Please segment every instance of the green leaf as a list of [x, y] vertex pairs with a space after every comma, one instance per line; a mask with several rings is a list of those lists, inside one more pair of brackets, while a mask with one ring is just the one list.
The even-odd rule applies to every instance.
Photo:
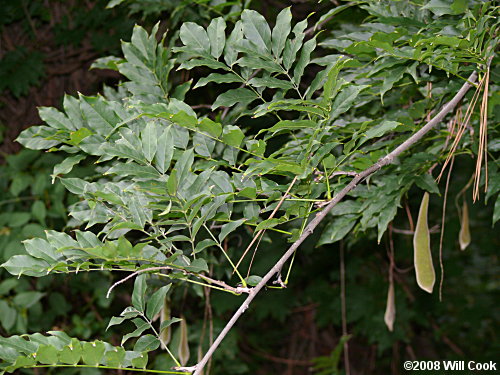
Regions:
[[253, 10], [245, 9], [242, 13], [241, 17], [244, 36], [253, 43], [257, 47], [260, 52], [269, 53], [269, 48], [271, 45], [271, 31], [267, 22], [263, 16], [257, 12]]
[[13, 299], [13, 303], [20, 308], [24, 308], [27, 309], [29, 308], [39, 301], [45, 294], [40, 292], [34, 291], [28, 291], [26, 292], [22, 292], [16, 295]]
[[128, 204], [128, 208], [132, 216], [134, 223], [138, 224], [143, 229], [148, 219], [148, 214], [145, 208], [135, 196], [131, 198], [130, 197]]
[[439, 194], [439, 188], [436, 182], [432, 176], [432, 175], [425, 173], [427, 174], [421, 175], [416, 177], [415, 181], [416, 185], [422, 189], [431, 193]]
[[27, 252], [34, 257], [42, 259], [50, 263], [54, 263], [61, 256], [55, 251], [57, 250], [46, 241], [40, 238], [32, 238], [34, 239], [25, 240], [23, 243]]
[[275, 227], [281, 223], [281, 220], [277, 218], [272, 218], [263, 221], [259, 223], [255, 229], [255, 231], [258, 231]]
[[14, 177], [10, 186], [10, 192], [13, 196], [17, 197], [23, 191], [31, 184], [33, 180], [32, 177], [26, 174], [22, 173], [17, 173]]
[[[154, 168], [148, 165], [146, 166], [138, 164], [134, 162], [123, 163], [119, 162], [114, 165], [114, 166], [104, 173], [104, 175], [114, 174], [121, 177], [130, 176], [134, 176], [140, 179], [148, 179], [159, 180], [160, 176], [159, 172]], [[123, 203], [119, 197], [117, 200], [115, 198], [116, 204], [122, 205]], [[95, 195], [100, 196], [99, 194], [104, 192], [96, 192]], [[116, 193], [114, 196], [117, 197]]]
[[328, 73], [327, 78], [323, 87], [323, 93], [321, 102], [321, 106], [325, 108], [333, 99], [337, 94], [341, 86], [338, 81], [338, 75], [343, 67], [352, 59], [345, 59], [340, 57], [329, 70]]
[[157, 143], [158, 139], [156, 126], [154, 121], [149, 121], [146, 126], [141, 132], [142, 149], [145, 157], [148, 162], [152, 161], [156, 153], [157, 149]]
[[213, 110], [214, 110], [222, 106], [226, 107], [230, 107], [237, 103], [241, 103], [248, 104], [259, 97], [257, 94], [250, 90], [245, 88], [238, 88], [236, 89], [232, 89], [225, 92], [219, 95], [216, 99], [211, 108]]
[[19, 280], [15, 278], [7, 278], [7, 279], [1, 282], [0, 283], [0, 296], [6, 295], [7, 294], [14, 288], [19, 284]]
[[13, 213], [9, 213], [9, 220], [7, 224], [9, 227], [13, 228], [22, 226], [26, 224], [31, 218], [31, 214], [26, 212], [11, 212]]
[[225, 33], [226, 25], [225, 20], [221, 17], [213, 19], [207, 28], [207, 32], [210, 43], [210, 51], [212, 56], [217, 59], [221, 56], [225, 46]]
[[147, 281], [147, 275], [143, 274], [137, 276], [134, 283], [134, 288], [132, 296], [132, 304], [139, 312], [144, 312], [145, 306], [145, 295], [147, 287], [146, 279]]
[[76, 156], [71, 156], [64, 159], [64, 161], [54, 166], [53, 173], [51, 176], [52, 178], [52, 183], [54, 183], [55, 178], [59, 175], [63, 175], [68, 173], [72, 170], [74, 166], [80, 162], [81, 160], [85, 159], [85, 155], [74, 155]]
[[134, 351], [140, 351], [138, 352], [145, 351], [153, 351], [157, 349], [160, 345], [160, 341], [157, 337], [150, 334], [146, 334], [148, 335], [142, 336], [136, 341], [136, 342], [134, 346]]
[[291, 11], [289, 6], [280, 12], [277, 17], [275, 26], [272, 31], [272, 51], [275, 57], [279, 58], [285, 47], [286, 41], [291, 31], [291, 22], [292, 16]]
[[254, 70], [265, 70], [269, 73], [273, 73], [282, 72], [282, 68], [279, 64], [272, 60], [264, 59], [254, 55], [247, 55], [237, 60], [238, 65], [243, 67], [247, 67]]
[[365, 133], [360, 143], [361, 144], [365, 143], [368, 140], [375, 138], [380, 137], [390, 132], [395, 129], [399, 126], [402, 125], [400, 122], [384, 120], [381, 124], [372, 127], [367, 131]]
[[105, 344], [101, 341], [95, 341], [93, 342], [87, 342], [83, 343], [82, 348], [82, 360], [86, 365], [96, 366], [100, 364], [105, 352]]
[[192, 148], [183, 152], [182, 156], [179, 159], [176, 163], [174, 167], [174, 171], [176, 171], [176, 177], [175, 179], [176, 191], [178, 186], [182, 185], [186, 180], [189, 174], [194, 161], [194, 151]]
[[208, 76], [200, 78], [196, 84], [193, 89], [197, 88], [202, 87], [211, 82], [218, 83], [241, 83], [242, 81], [240, 77], [233, 73], [219, 74], [221, 73], [212, 73], [208, 75]]
[[262, 279], [262, 277], [254, 275], [250, 276], [249, 276], [246, 281], [249, 286], [256, 286]]
[[224, 59], [227, 64], [232, 67], [235, 63], [237, 59], [238, 53], [237, 49], [235, 47], [243, 38], [243, 34], [242, 23], [239, 19], [236, 23], [233, 30], [230, 35], [226, 43], [224, 53]]
[[323, 232], [318, 242], [317, 246], [320, 246], [324, 244], [330, 244], [338, 241], [345, 237], [352, 229], [356, 223], [357, 215], [343, 215], [328, 223], [328, 225]]
[[149, 323], [144, 321], [141, 319], [134, 319], [133, 321], [137, 328], [132, 332], [127, 334], [122, 337], [121, 344], [123, 347], [123, 344], [131, 338], [134, 338], [139, 336], [145, 331], [150, 328], [150, 327]]
[[50, 345], [41, 345], [38, 349], [36, 353], [36, 358], [37, 362], [42, 363], [40, 364], [54, 365], [58, 363], [58, 352], [56, 348]]
[[181, 25], [180, 31], [180, 38], [183, 43], [188, 47], [196, 51], [204, 53], [210, 53], [210, 41], [206, 31], [200, 26], [192, 22], [186, 22]]
[[330, 121], [332, 121], [339, 117], [342, 114], [348, 111], [352, 107], [360, 92], [369, 87], [369, 85], [350, 85], [340, 92], [336, 97], [332, 105], [332, 110], [330, 114]]
[[[141, 353], [136, 357], [132, 358], [131, 363], [132, 361], [132, 365], [136, 368], [141, 368], [145, 369], [147, 365], [148, 361], [148, 357], [147, 353]], [[133, 352], [131, 353], [136, 353], [134, 352]]]
[[201, 258], [197, 258], [192, 261], [190, 265], [185, 267], [185, 269], [191, 272], [198, 273], [205, 272], [209, 272], [208, 264], [207, 263], [205, 259]]
[[432, 293], [435, 280], [435, 273], [432, 258], [430, 243], [430, 236], [427, 216], [429, 200], [429, 193], [425, 191], [421, 204], [413, 240], [414, 250], [414, 263], [417, 283], [419, 287], [429, 293]]
[[61, 178], [61, 183], [65, 186], [67, 190], [74, 194], [79, 195], [83, 195], [84, 192], [89, 183], [81, 179], [77, 178]]
[[198, 133], [196, 133], [193, 138], [193, 144], [195, 147], [195, 152], [200, 155], [206, 157], [210, 158], [215, 147], [216, 143], [216, 141], [202, 134]]
[[175, 169], [173, 169], [168, 179], [167, 184], [167, 189], [169, 194], [173, 196], [175, 196], [177, 191], [177, 170]]
[[124, 360], [126, 355], [125, 350], [123, 347], [114, 347], [113, 349], [106, 351], [105, 356], [105, 362], [107, 366], [114, 367], [122, 367], [124, 362]]
[[233, 221], [223, 225], [221, 229], [221, 231], [218, 237], [219, 241], [219, 242], [223, 243], [222, 242], [227, 236], [229, 234], [244, 223], [247, 219], [238, 219], [240, 220]]
[[0, 265], [13, 275], [24, 275], [38, 277], [46, 275], [50, 265], [46, 262], [42, 260], [33, 258], [33, 257], [26, 255], [15, 255], [6, 262]]
[[75, 130], [75, 128], [70, 119], [69, 119], [61, 112], [54, 108], [50, 107], [40, 107], [38, 110], [40, 118], [46, 123], [52, 127], [58, 129], [62, 129]]
[[100, 135], [107, 136], [121, 120], [113, 110], [112, 107], [108, 101], [101, 97], [87, 97], [80, 94], [80, 104], [83, 115], [87, 120], [90, 128]]
[[13, 348], [17, 351], [27, 355], [29, 355], [36, 352], [38, 346], [36, 343], [27, 340], [20, 336], [13, 336], [6, 338], [0, 335], [0, 345], [9, 347]]
[[175, 323], [183, 321], [182, 320], [182, 319], [173, 317], [175, 318], [173, 318], [169, 319], [162, 322], [160, 327], [160, 331], [162, 331], [170, 326]]
[[331, 19], [335, 20], [334, 16], [349, 7], [353, 6], [355, 4], [353, 3], [349, 3], [342, 5], [336, 6], [331, 9], [327, 12], [322, 15], [321, 16], [316, 23], [314, 27], [315, 32], [318, 28], [318, 26], [322, 25], [326, 22], [325, 20]]
[[125, 1], [126, 0], [110, 0], [106, 6], [106, 8], [112, 8], [118, 5], [119, 5]]
[[241, 147], [240, 146], [244, 138], [244, 135], [240, 128], [236, 126], [230, 125], [228, 125], [224, 127], [223, 131], [222, 140], [227, 144], [231, 146], [237, 147]]
[[262, 129], [259, 133], [265, 132], [269, 132], [275, 134], [280, 133], [284, 131], [292, 131], [304, 129], [313, 129], [317, 126], [316, 122], [309, 120], [282, 120], [277, 123], [269, 129]]
[[[10, 331], [11, 329], [14, 325], [16, 321], [18, 313], [16, 309], [10, 306], [9, 305], [6, 300], [0, 300], [0, 322], [6, 331]], [[2, 358], [2, 356], [0, 353], [0, 358]]]
[[22, 132], [15, 140], [20, 143], [24, 146], [31, 149], [35, 150], [39, 150], [48, 149], [59, 144], [61, 142], [57, 140], [44, 139], [47, 137], [50, 137], [54, 133], [52, 128], [45, 126], [32, 126]]
[[[109, 327], [123, 323], [123, 321], [127, 320], [129, 318], [121, 317], [112, 317], [109, 322], [106, 328], [106, 332], [109, 328]], [[136, 314], [139, 315], [139, 313]]]
[[496, 225], [495, 224], [500, 218], [500, 194], [495, 201], [493, 216], [492, 221], [492, 225]]
[[150, 298], [147, 303], [146, 315], [149, 319], [153, 319], [160, 311], [164, 303], [165, 297], [171, 286], [171, 283], [157, 290]]
[[291, 89], [293, 88], [293, 84], [289, 81], [279, 79], [272, 77], [266, 77], [262, 78], [256, 77], [251, 79], [248, 83], [248, 85], [255, 87], [276, 88], [280, 88], [286, 90]]
[[399, 199], [395, 201], [394, 200], [389, 203], [379, 214], [377, 226], [378, 232], [377, 242], [380, 243], [381, 239], [387, 228], [389, 223], [393, 220], [396, 215], [399, 203]]
[[293, 78], [294, 81], [297, 86], [299, 85], [303, 74], [305, 69], [310, 62], [311, 58], [311, 54], [316, 47], [316, 39], [312, 38], [305, 43], [302, 48], [300, 57], [294, 69], [294, 73]]
[[166, 129], [158, 139], [157, 146], [157, 150], [155, 156], [155, 165], [163, 175], [168, 169], [173, 156], [174, 150], [174, 140], [171, 131], [170, 127]]
[[202, 251], [206, 248], [208, 247], [215, 246], [216, 244], [216, 242], [211, 239], [205, 239], [197, 243], [194, 252], [194, 254], [196, 254]]
[[63, 347], [59, 354], [59, 361], [64, 364], [77, 365], [80, 360], [82, 356], [82, 347], [80, 343], [77, 339], [72, 339], [70, 345]]
[[203, 118], [198, 125], [199, 129], [205, 133], [206, 133], [214, 137], [218, 137], [221, 135], [222, 131], [222, 125], [211, 120], [211, 119], [207, 118]]
[[431, 0], [420, 9], [428, 9], [436, 15], [440, 17], [441, 16], [447, 14], [454, 14], [453, 10], [451, 8], [451, 4], [449, 1], [441, 0]]
[[286, 70], [288, 71], [291, 67], [295, 60], [297, 52], [299, 51], [302, 46], [302, 43], [305, 36], [304, 32], [307, 26], [307, 19], [297, 23], [294, 27], [292, 31], [296, 37], [292, 40], [288, 39], [286, 42], [284, 51], [283, 52], [283, 63]]

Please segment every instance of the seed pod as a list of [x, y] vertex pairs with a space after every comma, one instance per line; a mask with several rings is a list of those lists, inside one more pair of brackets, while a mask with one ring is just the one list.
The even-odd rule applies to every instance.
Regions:
[[[170, 307], [170, 300], [167, 296], [164, 300], [164, 303], [162, 309], [160, 313], [160, 325], [165, 321], [167, 321], [171, 319]], [[165, 345], [168, 345], [171, 339], [171, 327], [169, 324], [169, 326], [163, 329], [160, 333], [162, 349], [166, 349]]]
[[461, 222], [461, 227], [460, 231], [459, 236], [460, 249], [463, 251], [467, 248], [471, 241], [471, 237], [469, 225], [469, 220], [468, 207], [466, 202], [464, 198], [464, 200], [462, 209]]
[[430, 243], [430, 237], [427, 219], [429, 199], [429, 194], [425, 192], [421, 203], [413, 241], [414, 249], [414, 263], [416, 275], [416, 279], [418, 286], [429, 293], [432, 293], [435, 280], [435, 272], [433, 264]]
[[384, 316], [384, 321], [386, 325], [388, 328], [388, 330], [392, 332], [396, 314], [395, 300], [394, 289], [394, 285], [392, 281], [389, 284], [387, 299], [386, 310]]
[[180, 337], [178, 351], [178, 355], [181, 365], [184, 366], [186, 365], [189, 359], [190, 355], [189, 347], [188, 342], [188, 332], [186, 320], [183, 316], [181, 316], [180, 329]]

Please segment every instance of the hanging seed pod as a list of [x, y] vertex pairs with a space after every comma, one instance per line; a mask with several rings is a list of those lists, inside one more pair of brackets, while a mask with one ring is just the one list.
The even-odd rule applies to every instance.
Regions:
[[468, 207], [466, 202], [464, 198], [464, 200], [462, 209], [461, 222], [461, 227], [460, 231], [459, 236], [460, 249], [463, 251], [467, 248], [471, 241], [471, 237], [469, 225], [469, 220]]
[[[167, 321], [171, 319], [170, 305], [170, 299], [165, 297], [164, 302], [162, 309], [160, 313], [160, 325], [165, 321]], [[162, 349], [166, 350], [166, 344], [167, 346], [171, 339], [171, 327], [169, 324], [169, 326], [163, 329], [160, 334], [161, 339], [161, 343]]]
[[426, 192], [423, 197], [420, 208], [413, 241], [414, 249], [414, 262], [417, 284], [421, 288], [429, 293], [432, 293], [435, 280], [435, 272], [432, 259], [430, 244], [430, 237], [427, 218], [429, 199], [429, 194]]
[[183, 316], [181, 316], [180, 329], [180, 338], [178, 350], [178, 355], [181, 365], [184, 366], [186, 365], [189, 359], [190, 355], [189, 347], [188, 342], [188, 330], [186, 320]]
[[393, 281], [391, 280], [389, 284], [387, 299], [386, 310], [384, 316], [384, 321], [389, 331], [392, 333], [395, 320], [396, 312], [395, 302], [394, 287]]

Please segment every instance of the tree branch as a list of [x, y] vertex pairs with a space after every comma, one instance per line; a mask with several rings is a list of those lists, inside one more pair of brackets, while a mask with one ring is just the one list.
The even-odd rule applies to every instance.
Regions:
[[146, 272], [158, 271], [165, 270], [178, 271], [182, 273], [187, 276], [192, 275], [201, 279], [211, 284], [217, 285], [222, 289], [232, 292], [234, 294], [248, 293], [251, 290], [249, 288], [239, 287], [234, 288], [222, 281], [214, 279], [204, 275], [196, 273], [190, 272], [184, 269], [167, 266], [159, 266], [157, 267], [152, 267], [139, 270], [134, 272], [122, 279], [114, 283], [107, 291], [106, 298], [109, 298], [111, 292], [117, 285], [121, 284], [134, 277]]
[[189, 369], [195, 368], [194, 375], [201, 375], [204, 367], [222, 341], [240, 317], [247, 309], [255, 297], [276, 273], [280, 271], [286, 262], [326, 216], [333, 207], [337, 204], [352, 190], [367, 177], [380, 169], [384, 166], [390, 164], [398, 156], [407, 150], [440, 122], [451, 111], [452, 111], [476, 81], [477, 73], [474, 71], [452, 100], [446, 104], [436, 116], [419, 130], [389, 154], [381, 158], [371, 166], [355, 176], [347, 186], [343, 189], [328, 202], [324, 210], [317, 214], [315, 218], [309, 223], [300, 237], [284, 254], [255, 287], [249, 290], [249, 294], [245, 300], [221, 332], [200, 362], [195, 366]]

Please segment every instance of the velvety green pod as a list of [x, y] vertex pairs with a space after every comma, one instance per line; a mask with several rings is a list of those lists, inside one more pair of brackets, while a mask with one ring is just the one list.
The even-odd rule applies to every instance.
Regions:
[[[168, 321], [171, 319], [170, 304], [170, 299], [165, 297], [162, 309], [160, 313], [160, 325], [162, 325], [164, 321]], [[161, 330], [160, 334], [162, 346], [163, 349], [167, 349], [165, 347], [166, 344], [167, 346], [171, 339], [171, 328], [169, 324], [168, 326]]]
[[465, 199], [463, 205], [462, 209], [461, 222], [461, 227], [459, 235], [459, 239], [460, 247], [462, 251], [466, 249], [470, 243], [471, 241], [471, 237], [469, 225], [469, 220], [468, 207], [466, 202]]
[[414, 262], [417, 284], [421, 288], [429, 293], [432, 293], [436, 277], [432, 259], [430, 244], [430, 237], [428, 225], [428, 214], [429, 194], [426, 192], [423, 197], [420, 208], [413, 241], [414, 249]]
[[396, 314], [395, 299], [394, 290], [394, 286], [393, 282], [390, 282], [388, 290], [386, 308], [384, 316], [384, 321], [388, 329], [388, 330], [392, 332]]
[[181, 365], [184, 366], [186, 365], [189, 359], [190, 355], [189, 347], [188, 342], [188, 332], [187, 325], [185, 317], [181, 317], [182, 319], [180, 323], [180, 340], [178, 350], [178, 355]]

